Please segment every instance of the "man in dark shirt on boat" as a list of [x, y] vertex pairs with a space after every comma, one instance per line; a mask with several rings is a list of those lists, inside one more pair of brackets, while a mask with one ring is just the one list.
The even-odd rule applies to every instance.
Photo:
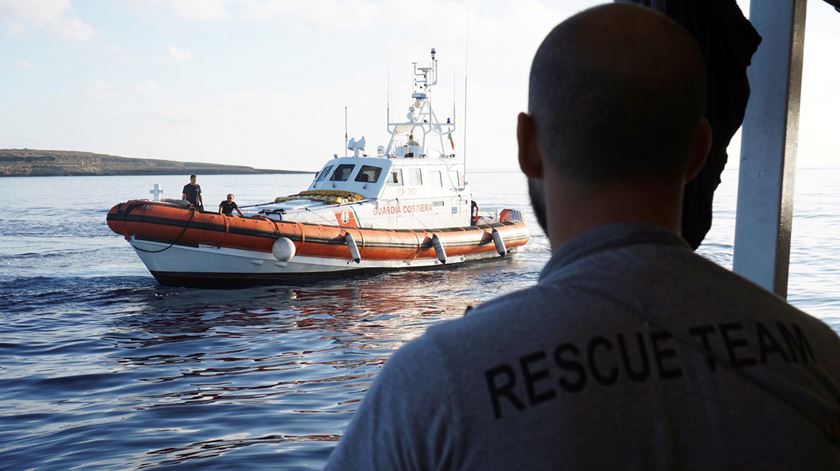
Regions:
[[182, 199], [188, 201], [195, 207], [200, 210], [203, 210], [203, 202], [200, 185], [196, 184], [197, 176], [195, 175], [190, 175], [190, 183], [184, 186], [182, 192]]
[[659, 12], [632, 4], [611, 4], [581, 12], [557, 26], [540, 45], [531, 66], [528, 114], [520, 114], [517, 132], [520, 166], [527, 178], [535, 212], [550, 241], [553, 254], [535, 286], [480, 305], [461, 319], [437, 324], [396, 352], [378, 375], [326, 467], [334, 470], [365, 469], [840, 469], [840, 339], [829, 327], [735, 274], [694, 253], [680, 234], [683, 186], [702, 168], [712, 137], [704, 114], [705, 84], [702, 54], [691, 34]]
[[240, 210], [237, 204], [234, 200], [234, 194], [227, 194], [226, 200], [222, 201], [219, 205], [219, 212], [230, 217], [235, 210], [240, 217], [245, 217], [243, 213]]
[[413, 157], [415, 156], [414, 152], [414, 148], [418, 146], [419, 146], [419, 142], [417, 142], [414, 138], [413, 134], [409, 134], [408, 141], [407, 139], [406, 145], [408, 149], [408, 152], [406, 152], [405, 157]]

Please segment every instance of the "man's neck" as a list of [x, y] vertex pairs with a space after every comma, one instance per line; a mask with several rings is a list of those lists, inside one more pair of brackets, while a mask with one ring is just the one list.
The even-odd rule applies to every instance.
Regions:
[[546, 187], [546, 199], [550, 201], [547, 215], [550, 241], [553, 252], [566, 243], [592, 229], [610, 224], [621, 223], [646, 223], [658, 225], [678, 235], [681, 231], [682, 185], [664, 183], [632, 186], [611, 186], [595, 190], [567, 187], [558, 185]]

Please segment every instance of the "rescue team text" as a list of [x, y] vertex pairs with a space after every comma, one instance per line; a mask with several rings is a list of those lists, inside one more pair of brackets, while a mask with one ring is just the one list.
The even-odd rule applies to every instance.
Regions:
[[374, 208], [373, 214], [376, 216], [381, 215], [391, 215], [404, 213], [427, 212], [432, 211], [432, 205], [428, 203], [420, 203], [422, 204], [401, 205], [392, 205]]
[[623, 381], [644, 382], [652, 380], [675, 380], [683, 377], [686, 370], [701, 375], [719, 370], [719, 363], [727, 363], [729, 367], [740, 368], [764, 365], [770, 362], [809, 364], [816, 361], [808, 339], [796, 324], [754, 322], [753, 326], [732, 322], [693, 327], [686, 332], [696, 345], [692, 348], [667, 331], [639, 332], [606, 336], [595, 336], [587, 340], [561, 343], [552, 350], [540, 350], [528, 353], [518, 358], [514, 362], [497, 365], [484, 371], [489, 398], [496, 420], [511, 412], [559, 398], [562, 392], [576, 394], [594, 386], [608, 387]]

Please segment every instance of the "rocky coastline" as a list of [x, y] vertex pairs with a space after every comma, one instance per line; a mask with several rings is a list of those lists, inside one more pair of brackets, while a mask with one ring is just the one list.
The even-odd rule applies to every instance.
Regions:
[[254, 168], [246, 166], [216, 164], [196, 162], [182, 162], [169, 160], [121, 157], [112, 155], [72, 151], [24, 149], [0, 149], [0, 177], [47, 176], [90, 176], [199, 174], [203, 175], [220, 174], [274, 174], [313, 173], [305, 171]]

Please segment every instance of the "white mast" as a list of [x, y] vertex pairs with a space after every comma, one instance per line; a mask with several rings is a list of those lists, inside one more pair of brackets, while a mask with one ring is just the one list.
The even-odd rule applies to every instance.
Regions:
[[470, 21], [469, 6], [469, 0], [466, 1], [466, 26], [465, 49], [464, 93], [464, 114], [463, 148], [462, 152], [463, 156], [463, 166], [464, 182], [466, 183], [467, 132], [467, 112], [468, 90], [468, 75], [469, 53], [469, 25]]
[[348, 115], [347, 117], [348, 108], [346, 105], [344, 108], [344, 120], [345, 128], [344, 141], [344, 145], [345, 157], [349, 156], [348, 155], [347, 150], [348, 152]]
[[[444, 135], [455, 131], [454, 115], [444, 123], [440, 123], [433, 109], [431, 89], [438, 81], [438, 67], [435, 48], [431, 48], [431, 65], [418, 67], [417, 62], [413, 63], [414, 75], [414, 84], [411, 96], [413, 101], [406, 116], [406, 121], [394, 122], [390, 121], [390, 103], [388, 103], [388, 116], [387, 129], [391, 136], [385, 154], [392, 157], [409, 157], [420, 158], [431, 156], [442, 158], [453, 156], [447, 149], [444, 139]], [[418, 140], [417, 144], [407, 145], [411, 137]], [[430, 150], [437, 151], [434, 155]]]

